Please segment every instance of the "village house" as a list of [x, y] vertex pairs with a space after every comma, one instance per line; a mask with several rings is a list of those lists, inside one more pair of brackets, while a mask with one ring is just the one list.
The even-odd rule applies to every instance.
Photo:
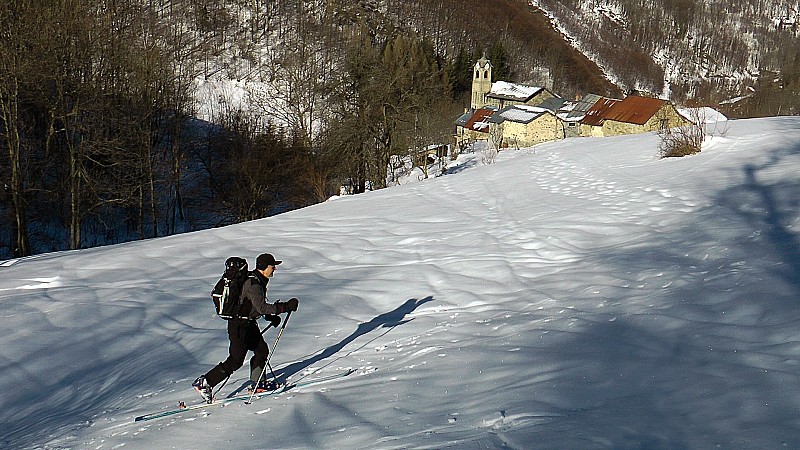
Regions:
[[582, 136], [613, 136], [642, 133], [688, 125], [689, 123], [677, 110], [671, 102], [660, 99], [636, 96], [629, 96], [621, 100], [600, 97], [589, 109], [580, 121]]
[[545, 101], [557, 97], [544, 87], [530, 86], [502, 81], [498, 81], [493, 83], [490, 91], [484, 95], [487, 106], [488, 105], [496, 106], [501, 109], [508, 106], [519, 105], [537, 106]]
[[564, 132], [562, 126], [563, 122], [557, 118], [555, 114], [546, 108], [521, 104], [508, 106], [498, 111], [488, 118], [488, 122], [497, 130], [490, 130], [491, 137], [500, 140], [494, 144], [498, 147], [512, 147], [516, 148], [532, 146], [544, 142], [564, 138]]
[[607, 98], [589, 93], [581, 103], [589, 105], [587, 109], [579, 121], [580, 130], [579, 135], [585, 137], [603, 137], [603, 132], [602, 125], [606, 112], [621, 100]]
[[489, 141], [496, 147], [525, 147], [548, 141], [570, 137], [593, 136], [612, 136], [641, 133], [688, 125], [689, 121], [679, 113], [673, 104], [666, 100], [637, 96], [629, 96], [622, 100], [606, 98], [595, 94], [587, 94], [568, 110], [564, 110], [566, 101], [546, 88], [499, 81], [492, 82], [492, 66], [490, 61], [483, 56], [474, 66], [470, 108], [456, 120], [456, 144], [462, 148], [473, 141]]
[[471, 109], [466, 112], [455, 121], [456, 129], [456, 133], [455, 137], [456, 143], [459, 148], [463, 148], [463, 146], [476, 141], [489, 141], [489, 124], [488, 119], [497, 111], [497, 107], [486, 107], [475, 110]]
[[[544, 129], [555, 116], [539, 120], [542, 113], [532, 116], [530, 111], [513, 107], [518, 106], [533, 107], [559, 98], [546, 88], [534, 86], [529, 86], [501, 81], [492, 82], [492, 66], [490, 61], [484, 57], [477, 61], [473, 69], [472, 93], [470, 108], [455, 121], [456, 129], [455, 141], [461, 147], [471, 142], [482, 140], [486, 141], [490, 140], [490, 132], [497, 136], [499, 131], [502, 135], [499, 139], [505, 145], [534, 145], [532, 144], [517, 144], [523, 142], [543, 142], [540, 137], [554, 134]], [[500, 116], [492, 122], [487, 119], [500, 111], [504, 111], [504, 116]], [[524, 125], [517, 120], [528, 120]]]
[[599, 100], [603, 99], [602, 96], [595, 94], [586, 94], [583, 98], [579, 99], [572, 107], [562, 118], [566, 125], [565, 128], [568, 130], [567, 137], [575, 137], [586, 136], [591, 129], [582, 125], [582, 121]]

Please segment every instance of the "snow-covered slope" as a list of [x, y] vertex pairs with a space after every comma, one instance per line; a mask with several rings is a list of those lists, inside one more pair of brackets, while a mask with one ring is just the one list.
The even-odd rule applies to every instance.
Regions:
[[[476, 157], [443, 177], [333, 201], [267, 219], [202, 232], [6, 262], [0, 268], [0, 362], [0, 446], [4, 448], [362, 448], [795, 448], [800, 446], [800, 214], [800, 118], [773, 118], [730, 122], [726, 136], [712, 138], [698, 156], [659, 161], [657, 135], [573, 139], [500, 154], [495, 165], [480, 165]], [[228, 255], [254, 256], [267, 250], [284, 260], [270, 286], [271, 299], [300, 297], [300, 309], [291, 318], [272, 361], [277, 373], [295, 380], [355, 367], [358, 373], [340, 381], [262, 399], [251, 405], [237, 404], [136, 424], [133, 417], [196, 399], [190, 381], [227, 356], [225, 323], [214, 316], [208, 294]], [[225, 387], [223, 396], [241, 386], [248, 374], [242, 368]]]

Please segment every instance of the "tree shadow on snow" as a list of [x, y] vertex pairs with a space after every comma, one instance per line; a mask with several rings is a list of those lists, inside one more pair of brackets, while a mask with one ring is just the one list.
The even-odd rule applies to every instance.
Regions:
[[[542, 448], [564, 448], [592, 442], [587, 448], [698, 448], [718, 446], [724, 448], [798, 446], [798, 397], [793, 394], [798, 381], [791, 339], [795, 324], [800, 320], [800, 306], [796, 294], [800, 289], [800, 237], [792, 225], [797, 223], [800, 206], [800, 183], [796, 178], [778, 179], [768, 174], [786, 158], [798, 156], [800, 147], [773, 149], [769, 161], [741, 166], [742, 183], [720, 189], [710, 209], [687, 215], [685, 223], [623, 252], [598, 252], [590, 263], [615, 269], [620, 287], [605, 294], [619, 308], [607, 322], [593, 322], [550, 347], [534, 364], [551, 363], [561, 368], [557, 383], [540, 383], [538, 397], [546, 398], [549, 390], [557, 404], [569, 405], [565, 418], [558, 421], [559, 436], [568, 436], [569, 442], [540, 442]], [[644, 282], [665, 271], [676, 278], [658, 280], [664, 287], [641, 295], [629, 286]]]
[[375, 317], [368, 322], [362, 323], [348, 336], [343, 339], [339, 342], [304, 360], [291, 364], [276, 371], [276, 379], [280, 382], [284, 382], [290, 377], [312, 366], [337, 354], [341, 351], [348, 345], [360, 337], [372, 332], [377, 329], [382, 328], [387, 328], [386, 332], [380, 335], [387, 333], [395, 327], [406, 323], [414, 319], [406, 319], [406, 316], [411, 313], [420, 306], [433, 300], [431, 295], [420, 300], [416, 299], [410, 299], [395, 309], [386, 313], [381, 314]]
[[[531, 402], [551, 397], [564, 415], [556, 422], [558, 433], [542, 433], [536, 448], [594, 448], [657, 449], [722, 448], [772, 448], [782, 441], [793, 446], [798, 443], [796, 435], [781, 435], [782, 430], [797, 418], [796, 405], [791, 395], [792, 389], [780, 385], [781, 376], [770, 373], [752, 364], [747, 354], [730, 351], [713, 351], [707, 346], [710, 339], [695, 339], [690, 335], [650, 328], [648, 320], [620, 320], [594, 323], [549, 348], [544, 358], [531, 364], [560, 368], [556, 383], [548, 377], [538, 385]], [[750, 440], [746, 445], [741, 439], [744, 435]]]
[[800, 288], [800, 242], [797, 232], [792, 230], [792, 224], [797, 218], [797, 212], [800, 208], [800, 182], [796, 179], [787, 179], [772, 183], [759, 181], [760, 172], [767, 172], [774, 167], [779, 166], [783, 155], [775, 153], [769, 161], [761, 165], [749, 164], [744, 167], [745, 183], [724, 191], [720, 197], [721, 203], [753, 227], [756, 232], [762, 233], [763, 242], [770, 246], [778, 260], [779, 264], [775, 271], [782, 279], [796, 288]]
[[475, 159], [455, 166], [449, 167], [447, 169], [442, 175], [450, 175], [462, 172], [468, 169], [470, 169], [478, 165], [478, 161], [479, 160]]

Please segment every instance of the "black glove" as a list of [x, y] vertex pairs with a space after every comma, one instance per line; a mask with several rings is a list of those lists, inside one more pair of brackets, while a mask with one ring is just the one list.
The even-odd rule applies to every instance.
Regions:
[[280, 316], [268, 314], [263, 317], [270, 323], [271, 326], [276, 328], [280, 325], [281, 321], [281, 320]]
[[275, 303], [277, 314], [279, 314], [296, 311], [299, 303], [297, 298], [292, 298], [286, 302], [279, 301]]

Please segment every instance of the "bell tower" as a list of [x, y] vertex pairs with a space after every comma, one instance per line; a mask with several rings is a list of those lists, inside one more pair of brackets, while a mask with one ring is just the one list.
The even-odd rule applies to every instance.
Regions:
[[477, 61], [473, 69], [472, 93], [471, 106], [474, 109], [482, 108], [486, 104], [485, 97], [491, 90], [492, 78], [492, 66], [489, 60], [484, 55], [481, 59]]

